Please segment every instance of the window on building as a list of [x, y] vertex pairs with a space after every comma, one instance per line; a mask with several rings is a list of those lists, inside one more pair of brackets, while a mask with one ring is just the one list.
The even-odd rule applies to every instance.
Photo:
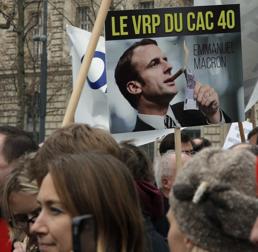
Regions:
[[36, 60], [40, 61], [40, 56], [42, 52], [42, 43], [38, 40], [33, 40], [37, 37], [42, 36], [43, 32], [42, 16], [40, 12], [32, 12], [31, 15], [31, 24], [30, 24], [32, 28], [31, 34], [32, 38], [32, 53]]
[[146, 1], [144, 2], [140, 2], [139, 4], [139, 8], [142, 9], [149, 9], [154, 8], [154, 1]]
[[196, 138], [201, 136], [201, 128], [197, 126], [198, 127], [192, 127], [186, 128], [183, 130], [184, 134], [186, 134], [192, 138]]
[[77, 25], [82, 29], [89, 31], [91, 31], [92, 27], [91, 19], [90, 18], [90, 14], [91, 12], [89, 7], [88, 6], [84, 6], [82, 7], [78, 7], [77, 10], [77, 16], [76, 14], [77, 20]]

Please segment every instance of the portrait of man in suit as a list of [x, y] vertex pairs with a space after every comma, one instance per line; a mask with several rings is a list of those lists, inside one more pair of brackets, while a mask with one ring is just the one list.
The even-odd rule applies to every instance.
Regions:
[[137, 112], [137, 117], [135, 126], [133, 131], [138, 131], [178, 127], [193, 126], [229, 122], [232, 120], [221, 110], [218, 93], [210, 85], [203, 85], [197, 81], [194, 90], [194, 94], [199, 110], [184, 110], [184, 101], [170, 105], [171, 101], [176, 95], [178, 91], [176, 87], [174, 77], [172, 73], [173, 67], [168, 61], [166, 56], [159, 47], [157, 42], [152, 39], [143, 39], [134, 43], [123, 53], [118, 62], [115, 69], [115, 81], [121, 93], [127, 100], [130, 104]]

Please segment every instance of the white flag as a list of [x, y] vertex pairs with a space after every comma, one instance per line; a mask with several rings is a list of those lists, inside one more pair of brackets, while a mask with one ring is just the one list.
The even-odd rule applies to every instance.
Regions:
[[[225, 140], [223, 147], [223, 149], [227, 149], [236, 144], [241, 143], [241, 140], [239, 127], [238, 123], [232, 123], [228, 133]], [[242, 122], [245, 138], [246, 140], [248, 134], [252, 129], [253, 128], [252, 123], [245, 121], [243, 122]]]
[[245, 109], [245, 113], [246, 112], [252, 108], [258, 101], [258, 81], [257, 81], [253, 91], [251, 95], [250, 99]]
[[[100, 127], [109, 130], [109, 117], [106, 91], [107, 87], [106, 78], [105, 55], [105, 42], [103, 37], [100, 37], [99, 41], [97, 45], [95, 53], [93, 57], [91, 65], [89, 69], [88, 76], [82, 91], [78, 106], [75, 115], [75, 122], [86, 123], [93, 127]], [[88, 45], [91, 34], [90, 32], [68, 25], [67, 25], [66, 29], [70, 42], [72, 61], [73, 83], [75, 83], [80, 67]]]

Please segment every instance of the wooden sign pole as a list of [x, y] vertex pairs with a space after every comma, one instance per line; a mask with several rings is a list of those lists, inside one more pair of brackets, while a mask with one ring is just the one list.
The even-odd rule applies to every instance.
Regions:
[[245, 142], [245, 138], [243, 126], [242, 122], [238, 122], [238, 125], [240, 134], [241, 142], [244, 143]]
[[254, 129], [256, 126], [256, 113], [255, 104], [251, 109], [251, 122], [253, 126]]
[[75, 82], [73, 91], [67, 107], [67, 108], [63, 121], [62, 125], [63, 127], [67, 125], [72, 122], [73, 122], [74, 116], [80, 97], [86, 78], [87, 77], [91, 62], [95, 52], [98, 41], [102, 31], [103, 31], [105, 19], [107, 15], [107, 13], [111, 4], [112, 0], [102, 0], [94, 26], [92, 32], [87, 49], [86, 53], [79, 71], [77, 78]]
[[182, 166], [181, 151], [182, 147], [181, 149], [181, 133], [180, 128], [175, 128], [174, 138], [175, 140], [175, 144], [176, 160], [176, 164], [177, 170], [180, 170]]

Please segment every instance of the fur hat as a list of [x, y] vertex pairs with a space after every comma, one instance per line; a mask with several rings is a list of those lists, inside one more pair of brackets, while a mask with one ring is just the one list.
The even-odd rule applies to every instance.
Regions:
[[250, 152], [246, 150], [223, 150], [216, 148], [207, 148], [194, 156], [183, 168], [178, 174], [170, 198], [170, 202], [173, 213], [182, 232], [197, 246], [211, 252], [227, 252], [231, 251], [238, 252], [245, 252], [258, 251], [254, 246], [249, 240], [251, 229], [258, 215], [258, 199], [256, 199], [256, 185], [255, 156]]

